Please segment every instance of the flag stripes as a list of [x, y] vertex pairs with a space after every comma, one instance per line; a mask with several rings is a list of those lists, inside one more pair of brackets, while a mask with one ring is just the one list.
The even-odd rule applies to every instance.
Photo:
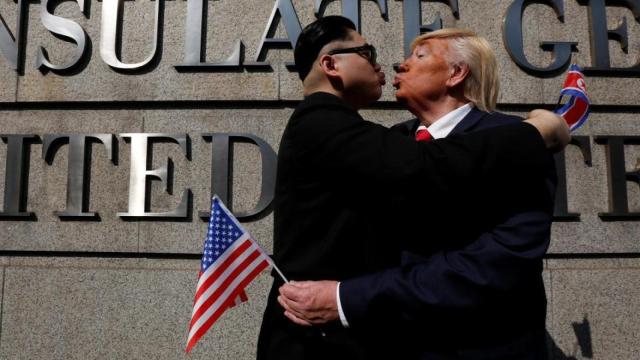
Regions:
[[230, 301], [236, 297], [257, 275], [269, 265], [267, 261], [261, 258], [258, 250], [253, 249], [231, 273], [229, 277], [224, 280], [219, 289], [214, 290], [209, 297], [205, 296], [202, 305], [194, 310], [194, 315], [191, 322], [187, 348], [187, 353], [199, 339], [213, 324], [222, 314], [228, 306]]

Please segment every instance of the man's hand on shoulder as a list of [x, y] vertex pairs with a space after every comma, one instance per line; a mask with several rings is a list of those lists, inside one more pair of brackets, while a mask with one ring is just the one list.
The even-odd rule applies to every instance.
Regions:
[[285, 310], [285, 316], [298, 325], [309, 326], [323, 324], [329, 322], [339, 320], [339, 315], [336, 295], [337, 287], [337, 281], [308, 281], [298, 282], [292, 281], [280, 287], [278, 301]]
[[571, 139], [569, 132], [569, 128], [565, 120], [554, 113], [546, 110], [536, 109], [529, 113], [525, 122], [527, 122], [534, 126], [539, 131], [545, 142], [547, 148], [555, 152], [561, 151], [567, 146]]

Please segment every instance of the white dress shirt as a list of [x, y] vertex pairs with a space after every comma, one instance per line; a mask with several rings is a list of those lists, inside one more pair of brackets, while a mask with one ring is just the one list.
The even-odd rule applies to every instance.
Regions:
[[421, 125], [417, 128], [416, 133], [420, 130], [427, 129], [431, 135], [433, 139], [437, 139], [444, 138], [469, 114], [473, 107], [473, 103], [468, 103], [448, 113], [444, 116], [434, 122], [428, 127]]
[[[433, 122], [429, 127], [421, 125], [417, 128], [416, 132], [422, 129], [428, 129], [433, 139], [445, 138], [471, 111], [474, 105], [471, 102], [459, 107]], [[341, 284], [338, 281], [336, 292], [336, 299], [340, 320], [345, 329], [349, 327], [349, 324], [343, 310], [341, 305], [339, 289]]]

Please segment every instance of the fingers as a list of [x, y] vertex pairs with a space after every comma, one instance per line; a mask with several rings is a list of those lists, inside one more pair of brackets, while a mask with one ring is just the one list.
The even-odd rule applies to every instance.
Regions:
[[287, 311], [299, 318], [305, 320], [310, 320], [308, 316], [304, 313], [304, 311], [299, 309], [296, 305], [296, 304], [292, 302], [286, 298], [282, 296], [278, 296], [277, 300], [280, 305]]
[[299, 325], [308, 326], [312, 326], [312, 324], [302, 312], [298, 311], [290, 301], [283, 296], [279, 296], [277, 299], [279, 303], [285, 310], [284, 314], [288, 318], [293, 322]]
[[305, 320], [299, 318], [294, 315], [288, 311], [285, 311], [284, 314], [288, 319], [298, 325], [304, 326], [308, 326], [309, 327], [313, 325], [309, 322]]
[[298, 286], [297, 283], [291, 282], [289, 284], [285, 284], [280, 287], [279, 290], [280, 294], [285, 297], [295, 302], [300, 302], [301, 298], [303, 294], [301, 287]]

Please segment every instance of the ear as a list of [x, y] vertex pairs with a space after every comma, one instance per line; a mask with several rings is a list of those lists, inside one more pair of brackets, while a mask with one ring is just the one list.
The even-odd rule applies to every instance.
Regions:
[[463, 82], [469, 74], [470, 70], [468, 64], [455, 64], [451, 66], [450, 75], [449, 79], [447, 81], [447, 86], [451, 88], [455, 87]]
[[330, 79], [336, 79], [340, 77], [337, 64], [333, 56], [327, 55], [322, 55], [319, 60], [322, 72]]

